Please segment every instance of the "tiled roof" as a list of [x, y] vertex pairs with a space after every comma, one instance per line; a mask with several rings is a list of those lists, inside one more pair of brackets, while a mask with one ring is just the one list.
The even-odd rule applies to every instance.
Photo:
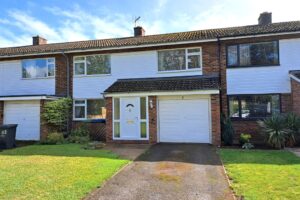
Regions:
[[296, 78], [300, 79], [300, 70], [293, 70], [289, 72], [291, 73], [290, 74], [294, 75]]
[[120, 79], [113, 83], [109, 88], [105, 90], [105, 93], [111, 93], [134, 92], [149, 92], [172, 91], [181, 91], [204, 90], [210, 90], [219, 89], [219, 78], [215, 74], [210, 76], [189, 76], [173, 77], [151, 78], [127, 79]]
[[7, 56], [17, 56], [29, 54], [42, 53], [52, 53], [66, 51], [77, 51], [89, 49], [98, 49], [107, 48], [122, 47], [148, 45], [162, 44], [175, 42], [198, 41], [204, 40], [221, 38], [228, 37], [234, 37], [251, 35], [275, 33], [292, 32], [300, 31], [300, 21], [292, 21], [288, 22], [273, 23], [266, 25], [254, 25], [234, 27], [213, 29], [174, 33], [154, 35], [135, 37], [129, 37], [109, 39], [92, 40], [84, 41], [72, 42], [60, 43], [56, 43], [41, 45], [4, 48], [0, 48], [0, 56], [4, 57]]

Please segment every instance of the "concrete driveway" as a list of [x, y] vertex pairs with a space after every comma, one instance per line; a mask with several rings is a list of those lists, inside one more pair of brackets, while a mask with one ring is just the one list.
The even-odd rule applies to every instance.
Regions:
[[158, 144], [151, 147], [146, 153], [142, 155], [111, 179], [99, 189], [93, 192], [87, 199], [98, 200], [98, 199], [105, 200], [163, 200], [167, 199], [174, 200], [192, 200], [197, 199], [210, 200], [222, 200], [233, 199], [232, 193], [225, 177], [223, 169], [215, 148], [209, 145], [201, 144]]

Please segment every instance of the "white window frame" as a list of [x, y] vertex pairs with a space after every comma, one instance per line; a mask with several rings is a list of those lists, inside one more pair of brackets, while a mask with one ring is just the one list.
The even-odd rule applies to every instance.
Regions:
[[[106, 100], [101, 98], [98, 98], [94, 99], [74, 99], [73, 102], [73, 120], [76, 121], [94, 120], [101, 120], [105, 118], [93, 119], [88, 119], [87, 116], [87, 101], [90, 100], [104, 100], [104, 101]], [[85, 110], [85, 117], [83, 118], [76, 118], [75, 113], [75, 107], [77, 106], [84, 106]], [[84, 103], [78, 104], [74, 103], [77, 101], [84, 101]]]
[[[111, 75], [111, 55], [109, 54], [93, 54], [89, 55], [75, 56], [73, 58], [73, 71], [74, 77], [91, 76], [104, 76]], [[110, 73], [106, 74], [89, 74], [88, 76], [87, 71], [87, 66], [86, 57], [89, 56], [98, 56], [97, 55], [99, 56], [104, 55], [108, 55], [109, 57], [110, 69]], [[82, 74], [76, 74], [75, 68], [75, 64], [78, 63], [84, 63], [84, 73]], [[75, 61], [76, 58], [80, 58], [78, 57], [82, 57], [84, 58], [83, 60]]]
[[[202, 47], [195, 47], [191, 48], [183, 48], [170, 49], [157, 51], [157, 67], [158, 73], [178, 72], [195, 71], [202, 71]], [[182, 50], [183, 49], [185, 50], [185, 69], [179, 70], [166, 70], [160, 71], [159, 68], [159, 59], [158, 61], [159, 56], [159, 52], [172, 51], [178, 50]], [[189, 69], [188, 66], [188, 56], [192, 56], [193, 55], [199, 55], [199, 64], [200, 64], [199, 68], [193, 68]], [[187, 53], [189, 52], [187, 51], [193, 49], [198, 49], [200, 50], [199, 52]]]
[[[56, 61], [55, 57], [46, 57], [48, 58], [43, 58], [27, 59], [22, 59], [21, 62], [21, 73], [22, 79], [40, 79], [55, 78], [56, 74]], [[38, 59], [42, 59], [46, 60], [47, 72], [47, 76], [45, 77], [33, 77], [31, 78], [23, 77], [23, 66], [22, 62], [25, 61], [36, 60]], [[50, 64], [54, 64], [54, 74], [53, 76], [49, 76], [49, 67], [48, 65]], [[52, 59], [55, 61], [51, 62], [48, 62], [48, 59]]]

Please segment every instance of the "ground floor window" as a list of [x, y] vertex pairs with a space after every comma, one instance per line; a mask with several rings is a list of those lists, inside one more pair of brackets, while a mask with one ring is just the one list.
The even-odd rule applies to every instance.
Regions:
[[106, 118], [106, 114], [105, 101], [104, 99], [76, 99], [78, 100], [74, 100], [74, 119], [77, 120], [89, 120], [104, 119]]
[[280, 113], [280, 96], [281, 95], [277, 94], [268, 95], [270, 94], [266, 95], [231, 95], [228, 97], [229, 105], [229, 116], [232, 118], [252, 119], [268, 117], [274, 115], [272, 114]]

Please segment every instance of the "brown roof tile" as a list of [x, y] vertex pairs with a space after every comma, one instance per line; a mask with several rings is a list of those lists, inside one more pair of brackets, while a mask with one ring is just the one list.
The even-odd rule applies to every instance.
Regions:
[[105, 93], [112, 93], [133, 92], [149, 92], [172, 91], [181, 91], [204, 90], [210, 90], [219, 89], [219, 80], [218, 76], [214, 75], [208, 76], [194, 76], [172, 77], [150, 78], [126, 79], [120, 79], [113, 83], [110, 87], [105, 90]]
[[129, 37], [109, 39], [92, 40], [72, 42], [47, 44], [43, 45], [15, 47], [4, 48], [0, 48], [0, 57], [11, 56], [18, 56], [30, 54], [41, 53], [53, 53], [65, 51], [77, 51], [89, 49], [97, 49], [119, 47], [147, 45], [162, 44], [174, 42], [179, 42], [200, 40], [216, 39], [219, 37], [232, 37], [252, 35], [263, 34], [277, 33], [288, 32], [293, 32], [300, 31], [300, 21], [292, 21], [288, 22], [273, 23], [268, 25], [254, 25], [235, 27], [212, 29], [194, 31], [174, 33], [165, 34], [153, 35], [138, 37]]

